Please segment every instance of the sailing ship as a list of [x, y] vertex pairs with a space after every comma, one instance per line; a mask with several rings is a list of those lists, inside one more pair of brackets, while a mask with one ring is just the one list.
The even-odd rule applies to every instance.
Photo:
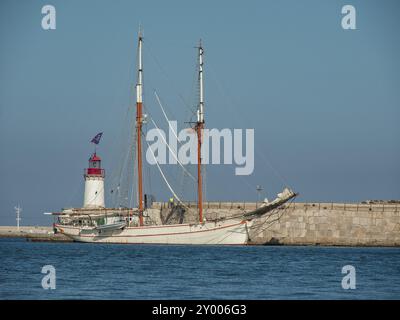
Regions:
[[[194, 131], [197, 136], [197, 219], [196, 223], [153, 224], [146, 213], [143, 196], [142, 127], [144, 121], [143, 104], [143, 80], [142, 53], [143, 37], [139, 31], [138, 44], [138, 54], [136, 94], [136, 105], [135, 138], [136, 156], [134, 160], [137, 170], [138, 208], [105, 208], [104, 198], [98, 195], [104, 192], [104, 171], [101, 167], [101, 160], [95, 152], [89, 160], [89, 167], [85, 172], [85, 199], [83, 208], [64, 209], [58, 213], [51, 213], [57, 217], [57, 221], [54, 225], [55, 232], [60, 232], [78, 242], [104, 243], [145, 244], [188, 244], [211, 245], [240, 245], [247, 244], [249, 240], [249, 229], [256, 218], [266, 215], [298, 195], [288, 188], [284, 189], [273, 202], [265, 202], [257, 209], [234, 216], [219, 217], [214, 219], [205, 219], [203, 209], [202, 150], [204, 124], [203, 61], [204, 50], [200, 40], [198, 48], [198, 67], [199, 99], [197, 109], [197, 119], [193, 126]], [[176, 196], [179, 205], [184, 211], [185, 204]], [[94, 201], [89, 200], [92, 195]]]

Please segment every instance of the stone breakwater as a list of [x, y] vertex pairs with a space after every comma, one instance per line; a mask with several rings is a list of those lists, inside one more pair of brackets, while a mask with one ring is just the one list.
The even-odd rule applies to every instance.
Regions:
[[54, 241], [67, 242], [71, 242], [72, 240], [61, 234], [54, 234], [52, 227], [38, 226], [22, 226], [18, 229], [17, 227], [13, 226], [0, 226], [0, 238], [24, 238], [29, 241], [39, 242], [44, 241]]
[[[357, 246], [400, 246], [400, 204], [359, 204], [337, 203], [290, 203], [274, 211], [271, 215], [255, 219], [250, 230], [251, 244], [314, 245]], [[195, 222], [197, 218], [197, 207], [195, 203], [187, 203], [188, 209], [184, 216], [178, 212], [172, 214], [167, 203], [154, 203], [149, 215], [155, 223], [176, 223], [180, 221], [190, 223]], [[206, 219], [236, 215], [256, 208], [260, 204], [252, 203], [224, 202], [206, 202], [204, 206]]]
[[[290, 203], [261, 218], [254, 219], [250, 232], [250, 244], [295, 245], [367, 246], [400, 246], [400, 204], [359, 204], [337, 203]], [[196, 223], [198, 218], [196, 203], [186, 203], [186, 212], [169, 208], [167, 203], [156, 202], [147, 212], [147, 221], [153, 224]], [[54, 234], [51, 227], [20, 227], [22, 228], [0, 226], [0, 237], [22, 237], [32, 241], [72, 241], [61, 234]], [[242, 202], [205, 202], [204, 207], [204, 217], [209, 220], [217, 218], [238, 215], [255, 209], [261, 204]]]

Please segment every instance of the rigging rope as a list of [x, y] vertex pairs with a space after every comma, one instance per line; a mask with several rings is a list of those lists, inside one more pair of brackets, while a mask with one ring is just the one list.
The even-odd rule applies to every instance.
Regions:
[[[162, 104], [161, 100], [158, 95], [156, 91], [154, 91], [155, 96], [158, 103], [165, 118], [167, 122], [169, 127], [173, 133], [178, 143], [183, 143], [179, 140], [178, 135], [172, 126], [171, 127], [170, 121], [165, 111], [165, 109]], [[188, 174], [194, 181], [197, 181], [191, 173], [186, 169], [182, 173], [180, 181], [180, 184], [182, 188], [181, 190], [181, 194], [184, 194], [184, 191], [188, 189], [186, 188], [185, 187], [185, 178]]]
[[180, 94], [174, 85], [174, 81], [169, 77], [167, 72], [164, 69], [159, 61], [153, 53], [150, 47], [149, 41], [147, 38], [146, 42], [146, 46], [143, 46], [143, 49], [149, 52], [150, 55], [153, 59], [157, 66], [160, 70], [162, 74], [166, 79], [168, 83], [172, 86], [175, 92], [183, 103], [183, 104], [185, 107], [186, 108], [192, 112], [194, 112], [193, 111], [188, 103], [181, 93]]
[[[126, 173], [128, 162], [131, 151], [131, 143], [130, 139], [124, 139], [127, 141], [123, 141], [122, 136], [123, 138], [126, 134], [129, 138], [130, 134], [130, 119], [131, 107], [128, 107], [126, 112], [124, 124], [121, 129], [120, 138], [116, 141], [120, 141], [120, 145], [118, 149], [117, 153], [121, 155], [119, 160], [119, 164], [117, 168], [113, 170], [111, 175], [113, 179], [111, 185], [112, 186], [111, 190], [113, 194], [113, 201], [114, 207], [120, 207], [122, 203], [121, 198], [121, 187], [125, 181], [122, 180], [127, 179], [130, 175]], [[126, 148], [126, 144], [128, 144], [128, 148]], [[127, 202], [125, 206], [128, 206]], [[128, 131], [128, 133], [124, 131]]]
[[164, 136], [155, 122], [152, 117], [150, 119], [160, 134], [161, 137], [163, 141], [170, 151], [172, 155], [173, 155], [175, 159], [185, 172], [195, 181], [197, 181], [195, 177], [189, 172], [179, 160], [177, 156], [169, 145], [164, 137]]
[[[236, 102], [229, 93], [227, 89], [226, 91], [218, 77], [214, 67], [213, 68], [212, 62], [208, 61], [207, 65], [208, 65], [214, 80], [217, 86], [215, 86], [221, 95], [230, 105], [235, 107], [236, 111], [231, 114], [238, 123], [242, 123], [244, 118], [247, 123], [252, 123], [252, 119], [249, 118], [249, 112], [242, 112], [240, 111], [244, 109], [238, 107]], [[257, 150], [255, 152], [256, 157], [262, 160], [262, 163], [266, 163], [269, 168], [276, 177], [285, 185], [290, 185], [286, 179], [274, 168], [269, 160]], [[238, 116], [238, 112], [241, 112], [241, 113]]]
[[188, 208], [181, 200], [176, 194], [175, 192], [169, 183], [164, 174], [153, 152], [153, 151], [150, 146], [148, 142], [146, 141], [147, 144], [156, 163], [158, 169], [160, 173], [164, 180], [164, 181], [171, 192], [176, 200], [185, 207]]
[[155, 96], [158, 103], [167, 122], [177, 141], [180, 142], [177, 134], [174, 129], [170, 124], [169, 118], [167, 116], [160, 100], [158, 95], [156, 91], [154, 91]]

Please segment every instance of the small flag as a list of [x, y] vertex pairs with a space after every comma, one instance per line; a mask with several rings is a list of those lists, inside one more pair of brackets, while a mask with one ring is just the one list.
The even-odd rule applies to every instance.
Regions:
[[91, 141], [91, 143], [93, 143], [97, 145], [97, 143], [98, 145], [102, 136], [103, 132], [100, 133], [98, 133]]

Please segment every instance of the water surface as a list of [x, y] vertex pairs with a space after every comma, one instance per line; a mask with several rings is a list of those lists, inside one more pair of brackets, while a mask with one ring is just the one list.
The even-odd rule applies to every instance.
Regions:
[[[114, 245], [106, 244], [62, 243], [34, 243], [19, 239], [0, 239], [0, 299], [400, 299], [400, 248], [307, 247], [275, 246], [235, 246], [231, 247], [211, 246]], [[40, 271], [44, 265], [53, 265], [56, 270], [56, 290], [43, 290], [41, 283], [44, 276]], [[356, 269], [356, 290], [342, 290], [342, 268], [346, 265], [353, 265]]]

